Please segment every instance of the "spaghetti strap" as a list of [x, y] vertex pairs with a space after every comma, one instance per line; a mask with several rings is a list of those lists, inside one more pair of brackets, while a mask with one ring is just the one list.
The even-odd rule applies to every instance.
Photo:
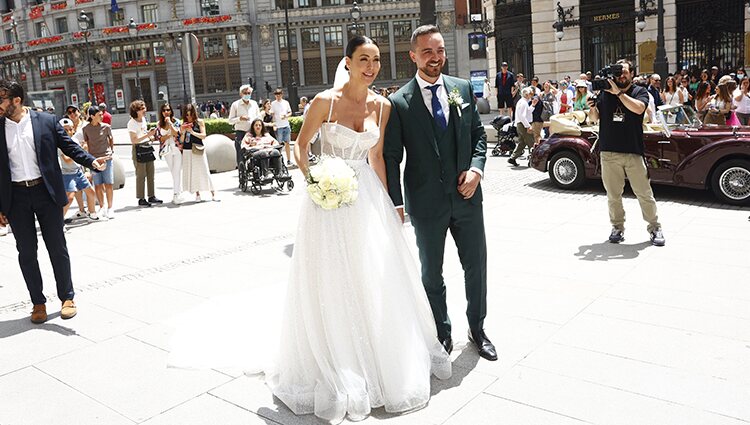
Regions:
[[334, 102], [334, 98], [332, 94], [331, 100], [327, 122], [330, 122], [331, 120], [333, 108]]
[[383, 106], [384, 102], [381, 102], [380, 105], [380, 110], [378, 122], [377, 124], [379, 128], [380, 127], [382, 120]]

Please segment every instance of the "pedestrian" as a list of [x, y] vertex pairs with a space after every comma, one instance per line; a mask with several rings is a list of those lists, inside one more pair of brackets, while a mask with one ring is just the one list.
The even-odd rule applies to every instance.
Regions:
[[252, 94], [253, 90], [251, 86], [246, 84], [241, 86], [239, 90], [240, 98], [231, 104], [228, 120], [234, 127], [235, 133], [235, 139], [234, 143], [236, 154], [236, 163], [238, 167], [242, 160], [240, 148], [241, 143], [246, 133], [250, 128], [250, 123], [256, 118], [260, 117], [260, 111], [257, 103], [252, 98]]
[[183, 121], [180, 127], [180, 138], [183, 147], [182, 151], [183, 155], [182, 165], [183, 167], [182, 182], [185, 190], [196, 195], [195, 202], [201, 202], [200, 191], [210, 191], [212, 196], [212, 201], [217, 201], [214, 190], [214, 186], [210, 177], [210, 173], [207, 159], [204, 150], [203, 140], [206, 136], [205, 125], [204, 121], [198, 117], [197, 108], [192, 104], [188, 103], [183, 108], [182, 115]]
[[262, 101], [262, 106], [260, 114], [260, 118], [263, 120], [265, 128], [269, 135], [275, 139], [276, 139], [276, 135], [273, 112], [271, 108], [271, 102], [268, 98]]
[[515, 109], [515, 125], [517, 130], [519, 141], [514, 151], [509, 158], [507, 162], [514, 166], [519, 166], [516, 160], [524, 151], [528, 147], [530, 150], [534, 144], [534, 138], [532, 132], [532, 109], [529, 104], [534, 92], [532, 87], [524, 87], [521, 91], [521, 97], [517, 103]]
[[495, 81], [495, 86], [499, 112], [502, 115], [511, 116], [513, 107], [513, 96], [512, 89], [515, 83], [515, 77], [513, 73], [508, 70], [508, 62], [501, 62], [501, 71], [496, 74]]
[[[103, 113], [100, 108], [92, 107], [88, 110], [89, 120], [89, 124], [82, 129], [84, 141], [90, 154], [95, 157], [112, 156], [114, 152], [114, 143], [110, 125], [103, 123]], [[113, 164], [113, 159], [107, 160], [107, 167], [101, 172], [93, 171], [92, 177], [97, 199], [103, 216], [111, 220], [115, 217], [113, 202], [114, 169]], [[105, 194], [106, 196], [106, 208], [105, 205]]]
[[735, 112], [742, 126], [747, 126], [750, 121], [750, 79], [746, 78], [743, 78], [740, 83], [740, 87], [733, 92], [734, 103], [736, 107]]
[[589, 119], [593, 121], [599, 120], [599, 141], [602, 181], [607, 193], [610, 219], [612, 227], [608, 242], [619, 243], [625, 240], [624, 235], [625, 212], [623, 207], [622, 196], [626, 176], [639, 202], [643, 218], [648, 224], [647, 228], [652, 245], [663, 246], [666, 242], [658, 219], [657, 208], [650, 182], [644, 156], [643, 117], [649, 102], [648, 92], [642, 87], [631, 84], [635, 69], [630, 61], [621, 58], [617, 63], [623, 65], [622, 75], [615, 81], [609, 80], [610, 88], [602, 91], [595, 102], [589, 98]]
[[299, 110], [302, 111], [302, 115], [303, 119], [305, 118], [310, 106], [310, 102], [306, 96], [302, 96], [300, 99]]
[[160, 144], [159, 154], [167, 163], [173, 179], [173, 198], [172, 203], [178, 205], [182, 202], [180, 197], [182, 190], [181, 180], [182, 174], [182, 146], [178, 140], [180, 123], [174, 116], [173, 109], [169, 103], [165, 103], [160, 107], [156, 135], [157, 140], [159, 140]]
[[292, 165], [290, 152], [291, 132], [290, 124], [288, 118], [292, 116], [292, 111], [289, 102], [283, 98], [283, 91], [281, 88], [277, 88], [274, 92], [275, 100], [271, 104], [271, 110], [273, 114], [277, 140], [284, 145], [287, 161], [287, 167]]
[[650, 83], [648, 88], [648, 92], [653, 96], [655, 105], [657, 108], [663, 104], [661, 93], [662, 92], [661, 87], [661, 78], [659, 74], [651, 74], [650, 79]]
[[[155, 157], [150, 143], [154, 141], [155, 129], [149, 130], [145, 118], [146, 108], [145, 103], [141, 100], [135, 100], [130, 105], [129, 110], [131, 118], [127, 124], [130, 140], [133, 146], [132, 151], [132, 159], [135, 167], [136, 187], [136, 196], [138, 199], [138, 205], [144, 207], [150, 207], [154, 204], [161, 204], [163, 201], [155, 197], [154, 172], [154, 165]], [[144, 186], [148, 185], [148, 198], [146, 200]], [[152, 155], [147, 155], [150, 147]]]
[[106, 103], [100, 103], [98, 106], [99, 110], [103, 113], [102, 122], [110, 126], [111, 128], [112, 122], [112, 117], [111, 113], [108, 112]]
[[72, 281], [70, 259], [66, 244], [62, 210], [68, 201], [58, 160], [57, 147], [79, 164], [99, 170], [104, 170], [107, 157], [95, 158], [86, 152], [67, 135], [54, 116], [36, 112], [24, 107], [25, 95], [23, 87], [18, 82], [2, 79], [0, 83], [0, 154], [0, 226], [12, 225], [21, 270], [34, 307], [31, 316], [32, 323], [43, 323], [47, 320], [46, 301], [43, 291], [42, 275], [39, 267], [37, 250], [38, 242], [36, 224], [37, 220], [50, 258], [56, 282], [58, 296], [62, 304], [60, 315], [62, 319], [70, 319], [78, 313], [73, 299], [75, 294]]
[[[63, 182], [68, 198], [68, 202], [63, 209], [63, 217], [65, 216], [76, 194], [80, 192], [85, 193], [89, 212], [87, 216], [90, 221], [98, 221], [99, 219], [95, 211], [96, 196], [93, 187], [83, 172], [80, 165], [67, 156], [58, 147], [58, 153], [60, 161], [60, 166], [63, 178]], [[81, 140], [75, 136], [72, 120], [64, 118], [59, 121], [68, 136], [75, 142], [80, 145]]]

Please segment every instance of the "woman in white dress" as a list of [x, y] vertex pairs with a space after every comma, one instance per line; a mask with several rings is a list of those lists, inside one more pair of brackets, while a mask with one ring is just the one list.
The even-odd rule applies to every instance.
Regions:
[[[198, 118], [197, 109], [193, 104], [189, 103], [183, 106], [182, 114], [183, 122], [180, 128], [180, 138], [183, 147], [182, 152], [182, 179], [183, 189], [188, 192], [195, 193], [197, 202], [201, 202], [200, 191], [210, 191], [212, 196], [212, 200], [216, 201], [214, 187], [211, 178], [207, 159], [204, 151], [203, 140], [206, 136], [205, 124], [203, 120]], [[192, 145], [196, 145], [195, 149]]]
[[[273, 393], [297, 415], [313, 414], [331, 423], [364, 419], [373, 408], [384, 407], [387, 412], [406, 412], [426, 406], [430, 398], [430, 378], [448, 379], [451, 375], [451, 360], [438, 340], [433, 315], [414, 259], [405, 238], [402, 224], [386, 191], [385, 168], [383, 157], [383, 135], [390, 109], [389, 100], [369, 90], [380, 69], [379, 49], [370, 38], [358, 36], [350, 41], [333, 89], [318, 94], [313, 101], [296, 143], [294, 154], [302, 172], [308, 175], [308, 144], [319, 131], [322, 154], [342, 158], [357, 172], [358, 196], [353, 204], [325, 211], [306, 196], [302, 202], [289, 279], [278, 334], [279, 342], [272, 355], [272, 365], [264, 365], [265, 381]], [[176, 354], [173, 346], [170, 364], [178, 367], [205, 366], [213, 364], [204, 354], [213, 351], [213, 358], [231, 357], [232, 349], [224, 346], [223, 337], [196, 338], [195, 328], [186, 328]], [[254, 341], [261, 329], [250, 329], [243, 338]], [[351, 77], [344, 77], [344, 62]], [[249, 363], [244, 370], [256, 370]]]
[[159, 110], [156, 138], [160, 141], [160, 147], [159, 152], [161, 157], [165, 159], [173, 179], [173, 198], [172, 203], [176, 205], [181, 203], [180, 197], [182, 190], [181, 180], [182, 174], [182, 145], [178, 142], [180, 122], [174, 117], [172, 106], [168, 103], [164, 103]]

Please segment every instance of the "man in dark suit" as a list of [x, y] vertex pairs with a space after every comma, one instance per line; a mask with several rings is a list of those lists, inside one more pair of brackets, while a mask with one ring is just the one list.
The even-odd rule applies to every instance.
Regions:
[[[486, 242], [483, 219], [482, 196], [480, 184], [486, 159], [486, 135], [478, 113], [470, 82], [441, 74], [446, 61], [444, 40], [436, 26], [426, 25], [416, 29], [412, 36], [410, 57], [418, 66], [417, 76], [390, 97], [392, 108], [385, 135], [384, 152], [389, 193], [403, 220], [404, 215], [403, 206], [410, 215], [417, 239], [422, 279], [435, 318], [438, 338], [449, 353], [452, 349], [451, 325], [447, 310], [445, 285], [442, 270], [447, 230], [451, 231], [464, 270], [470, 340], [475, 343], [481, 356], [489, 360], [497, 360], [495, 347], [486, 336], [483, 325], [486, 314]], [[404, 176], [405, 200], [402, 195], [400, 169], [405, 149], [407, 155]]]
[[508, 62], [502, 62], [501, 67], [501, 71], [497, 73], [495, 80], [495, 85], [498, 103], [498, 108], [501, 115], [512, 116], [514, 106], [512, 89], [516, 81], [513, 73], [508, 70]]
[[57, 286], [58, 296], [62, 302], [61, 317], [66, 320], [76, 315], [77, 310], [73, 301], [74, 295], [69, 257], [65, 240], [62, 208], [68, 203], [58, 159], [57, 148], [77, 163], [102, 171], [108, 158], [93, 158], [69, 137], [53, 115], [35, 112], [23, 106], [25, 95], [23, 87], [14, 81], [0, 80], [0, 224], [11, 224], [19, 256], [19, 263], [34, 306], [31, 317], [33, 323], [44, 323], [47, 318], [41, 273], [37, 259], [37, 237], [35, 219], [39, 224], [50, 258]]

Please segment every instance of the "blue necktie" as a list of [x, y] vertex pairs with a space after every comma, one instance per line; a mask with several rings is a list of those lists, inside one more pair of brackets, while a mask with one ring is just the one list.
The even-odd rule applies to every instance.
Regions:
[[437, 95], [437, 91], [440, 86], [439, 83], [435, 85], [429, 86], [426, 87], [432, 92], [432, 104], [433, 116], [438, 126], [443, 130], [447, 130], [447, 125], [446, 118], [439, 99]]

